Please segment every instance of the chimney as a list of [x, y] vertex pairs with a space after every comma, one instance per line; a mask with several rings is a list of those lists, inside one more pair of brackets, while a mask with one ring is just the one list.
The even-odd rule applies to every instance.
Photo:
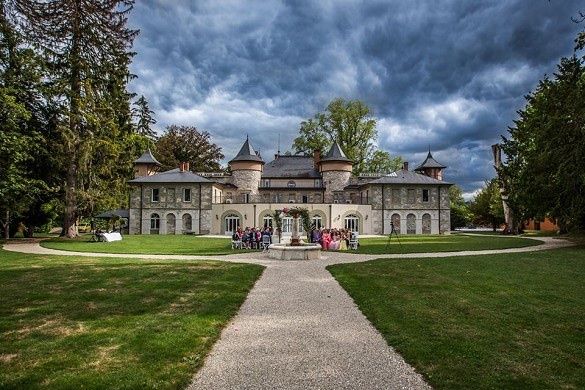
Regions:
[[406, 161], [404, 162], [403, 163], [403, 168], [401, 168], [405, 171], [408, 171], [409, 165], [410, 164]]
[[189, 170], [189, 162], [181, 162], [179, 166], [180, 172], [190, 171]]
[[313, 152], [314, 166], [317, 167], [320, 162], [320, 150], [316, 149]]

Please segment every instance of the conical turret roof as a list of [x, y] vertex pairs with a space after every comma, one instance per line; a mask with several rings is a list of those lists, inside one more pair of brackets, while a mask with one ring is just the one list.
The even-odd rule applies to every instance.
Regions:
[[156, 165], [161, 166], [162, 164], [156, 160], [156, 159], [152, 154], [150, 149], [149, 149], [143, 153], [139, 158], [134, 161], [134, 164], [152, 164]]
[[320, 160], [321, 162], [326, 161], [340, 161], [352, 163], [353, 162], [349, 159], [347, 157], [337, 142], [334, 142], [334, 143], [328, 152], [325, 156], [325, 157]]
[[415, 171], [421, 171], [427, 168], [437, 168], [442, 169], [446, 168], [446, 167], [435, 160], [432, 155], [430, 150], [430, 148], [426, 158], [423, 163], [416, 168]]
[[263, 164], [264, 162], [258, 153], [254, 149], [251, 144], [248, 137], [237, 154], [230, 162], [239, 161], [254, 161], [259, 162]]

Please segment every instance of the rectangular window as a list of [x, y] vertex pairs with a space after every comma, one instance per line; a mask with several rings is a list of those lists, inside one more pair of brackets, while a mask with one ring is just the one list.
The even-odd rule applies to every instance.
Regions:
[[244, 195], [243, 193], [243, 199], [244, 203], [249, 203], [250, 201], [250, 195], [249, 193], [245, 193]]
[[415, 195], [415, 190], [413, 189], [408, 189], [407, 192], [407, 200], [409, 204], [414, 204], [416, 200]]
[[289, 203], [294, 203], [295, 201], [295, 195], [296, 194], [292, 193], [290, 194], [289, 195]]
[[191, 200], [191, 189], [189, 188], [184, 188], [183, 191], [183, 201], [186, 202], [190, 202]]
[[270, 186], [270, 180], [268, 179], [264, 179], [263, 183], [263, 187], [269, 188]]
[[422, 198], [423, 202], [428, 202], [429, 200], [429, 190], [427, 189], [423, 189], [422, 192]]
[[401, 204], [401, 198], [400, 189], [392, 189], [392, 203], [397, 205]]
[[320, 188], [321, 186], [321, 179], [315, 179], [314, 182], [314, 187], [316, 188]]
[[159, 190], [158, 188], [154, 188], [152, 189], [151, 200], [153, 202], [159, 202]]

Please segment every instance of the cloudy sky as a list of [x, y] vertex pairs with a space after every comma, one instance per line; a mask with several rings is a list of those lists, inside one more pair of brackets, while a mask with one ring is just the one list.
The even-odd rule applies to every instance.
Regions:
[[524, 104], [524, 97], [544, 75], [553, 73], [560, 57], [573, 55], [574, 37], [585, 25], [571, 22], [585, 6], [582, 0], [488, 0], [298, 1], [138, 0], [130, 19], [131, 25], [142, 30], [133, 47], [138, 51], [131, 69], [138, 77], [130, 86], [134, 92], [145, 95], [155, 113], [159, 131], [169, 124], [194, 125], [211, 133], [214, 141], [222, 147], [227, 161], [235, 154], [248, 133], [254, 146], [267, 159], [276, 152], [279, 133], [282, 152], [290, 148], [301, 121], [324, 109], [333, 98], [360, 99], [372, 108], [378, 123], [378, 146], [416, 165], [423, 160], [429, 144], [436, 159], [449, 167], [445, 178], [461, 186], [468, 197], [493, 175], [490, 145], [498, 141]]

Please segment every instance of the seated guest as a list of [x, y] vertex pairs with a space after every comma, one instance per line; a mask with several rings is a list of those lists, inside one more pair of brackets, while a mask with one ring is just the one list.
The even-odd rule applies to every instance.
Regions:
[[348, 250], [348, 245], [349, 241], [347, 237], [347, 232], [346, 230], [342, 230], [341, 232], [340, 239], [340, 243], [339, 250]]
[[249, 249], [250, 242], [249, 241], [249, 235], [250, 231], [248, 227], [247, 226], [242, 235], [242, 239], [243, 247], [247, 249]]
[[332, 237], [332, 239], [329, 245], [329, 249], [332, 250], [339, 250], [340, 244], [339, 236], [338, 234], [334, 234]]
[[257, 246], [257, 241], [255, 228], [251, 228], [249, 234], [249, 248], [256, 248]]
[[314, 243], [319, 243], [321, 239], [321, 235], [319, 230], [315, 228], [314, 228], [311, 233], [311, 242]]

